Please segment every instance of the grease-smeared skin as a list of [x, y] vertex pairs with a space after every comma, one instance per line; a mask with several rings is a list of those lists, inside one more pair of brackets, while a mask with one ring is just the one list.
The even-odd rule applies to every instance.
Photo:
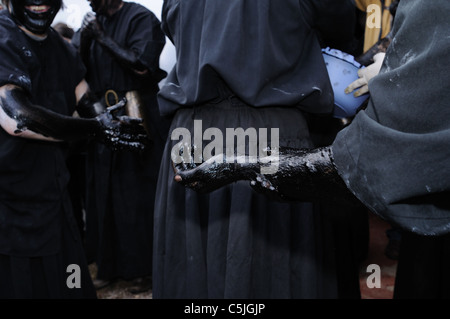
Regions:
[[180, 183], [201, 193], [208, 193], [233, 182], [240, 180], [251, 180], [255, 179], [259, 170], [259, 163], [249, 164], [227, 163], [226, 157], [221, 155], [216, 157], [217, 159], [217, 163], [213, 162], [214, 159], [211, 160], [199, 165], [192, 163], [188, 163], [174, 164], [173, 167], [176, 174], [182, 177], [182, 181]]
[[145, 147], [146, 141], [146, 137], [145, 132], [140, 124], [141, 120], [132, 119], [127, 117], [116, 117], [113, 113], [118, 109], [124, 106], [126, 102], [122, 101], [97, 117], [89, 119], [83, 119], [66, 116], [56, 113], [37, 105], [32, 104], [23, 90], [16, 88], [4, 90], [5, 94], [0, 97], [0, 105], [4, 111], [9, 117], [17, 122], [17, 126], [16, 135], [23, 131], [28, 130], [50, 137], [60, 140], [71, 141], [89, 138], [93, 138], [105, 144], [115, 150], [129, 149], [134, 150], [141, 150]]
[[120, 64], [133, 71], [144, 72], [146, 71], [146, 67], [140, 63], [136, 55], [132, 50], [128, 50], [120, 46], [112, 39], [104, 34], [103, 30], [100, 27], [94, 15], [87, 14], [83, 22], [81, 37], [81, 48], [80, 50], [83, 58], [87, 58], [87, 52], [91, 42], [95, 40], [109, 51]]
[[278, 170], [273, 174], [260, 174], [262, 164], [259, 160], [256, 164], [247, 163], [243, 164], [221, 162], [214, 164], [206, 162], [198, 166], [191, 164], [183, 164], [174, 166], [177, 175], [175, 180], [186, 186], [200, 192], [210, 192], [224, 185], [240, 180], [249, 180], [255, 190], [276, 200], [285, 201], [328, 201], [359, 205], [360, 203], [347, 188], [337, 172], [333, 160], [331, 147], [326, 147], [311, 150], [283, 148], [279, 151], [279, 163]]
[[76, 109], [79, 115], [84, 118], [94, 118], [101, 114], [105, 111], [105, 108], [102, 103], [96, 101], [95, 97], [96, 96], [89, 91], [83, 95], [77, 105]]
[[286, 201], [324, 201], [337, 202], [348, 204], [360, 205], [360, 203], [347, 187], [339, 175], [334, 164], [331, 146], [311, 150], [301, 149], [283, 149], [280, 153], [280, 159], [278, 171], [274, 174], [268, 175], [259, 175], [256, 181], [252, 181], [252, 185], [256, 190], [274, 198]]
[[[96, 41], [102, 46], [114, 57], [117, 62], [134, 74], [143, 77], [150, 77], [153, 81], [158, 82], [166, 76], [166, 72], [158, 68], [154, 69], [149, 69], [140, 62], [136, 53], [132, 50], [121, 46], [110, 37], [105, 34], [98, 22], [95, 15], [91, 13], [87, 13], [84, 18], [82, 23], [80, 47], [80, 54], [84, 62], [87, 63], [89, 58], [89, 52], [92, 41]], [[93, 1], [91, 2], [91, 6], [98, 16], [106, 16], [111, 15], [119, 9], [122, 2], [123, 1], [114, 0], [105, 2]]]

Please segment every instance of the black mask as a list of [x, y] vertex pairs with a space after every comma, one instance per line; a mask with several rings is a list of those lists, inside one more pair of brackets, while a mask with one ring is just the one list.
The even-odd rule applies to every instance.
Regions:
[[33, 33], [41, 35], [46, 33], [51, 25], [55, 17], [62, 5], [62, 0], [11, 0], [10, 3], [11, 14], [18, 23]]

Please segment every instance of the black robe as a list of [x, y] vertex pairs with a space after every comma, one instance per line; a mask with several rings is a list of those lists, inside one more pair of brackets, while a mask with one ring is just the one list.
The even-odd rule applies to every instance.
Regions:
[[306, 111], [317, 114], [328, 114], [333, 106], [333, 96], [323, 59], [319, 52], [321, 43], [341, 47], [342, 43], [352, 41], [354, 22], [354, 5], [349, 1], [301, 1], [287, 0], [281, 5], [275, 1], [233, 1], [225, 3], [221, 1], [191, 1], [165, 0], [163, 8], [163, 29], [175, 45], [177, 52], [177, 64], [167, 78], [166, 84], [161, 89], [160, 107], [163, 114], [171, 114], [182, 106], [192, 106], [212, 100], [220, 95], [220, 82], [225, 82], [232, 92], [246, 103], [256, 107], [277, 105], [296, 106]]
[[[178, 128], [185, 128], [194, 134], [194, 120], [201, 120], [204, 128], [218, 127], [225, 135], [226, 128], [280, 128], [280, 146], [313, 147], [303, 111], [319, 114], [330, 114], [333, 107], [333, 94], [321, 53], [320, 40], [352, 38], [354, 5], [350, 1], [246, 0], [167, 0], [163, 6], [163, 28], [177, 50], [177, 63], [162, 86], [159, 96], [161, 113], [174, 116], [170, 133]], [[311, 203], [278, 203], [254, 192], [246, 182], [234, 183], [209, 194], [199, 194], [174, 182], [170, 151], [178, 141], [169, 137], [162, 162], [155, 205], [153, 298], [318, 298], [359, 297], [357, 269], [353, 260], [344, 260], [348, 267], [336, 266], [341, 260], [335, 253], [333, 225], [329, 215]], [[344, 267], [355, 275], [340, 288], [337, 272]]]
[[394, 39], [387, 51], [384, 64], [379, 75], [369, 83], [371, 97], [369, 105], [365, 111], [358, 114], [351, 125], [339, 134], [333, 146], [336, 161], [339, 171], [349, 187], [361, 201], [373, 211], [392, 222], [414, 232], [425, 235], [436, 235], [448, 233], [450, 229], [450, 202], [449, 198], [450, 184], [450, 163], [448, 159], [450, 152], [450, 111], [449, 105], [450, 91], [450, 75], [447, 71], [450, 64], [450, 42], [447, 35], [450, 31], [450, 22], [448, 16], [450, 5], [447, 1], [405, 1], [400, 3], [393, 29]]
[[[66, 166], [67, 145], [63, 143], [53, 143], [11, 136], [0, 127], [0, 298], [73, 298], [96, 297], [85, 259], [80, 237], [72, 213], [67, 187], [69, 179], [69, 172]], [[74, 48], [70, 47], [53, 29], [49, 30], [47, 38], [41, 42], [33, 40], [20, 30], [10, 16], [8, 10], [2, 10], [0, 16], [0, 85], [13, 84], [25, 90], [33, 103], [70, 117], [75, 109], [76, 102], [75, 89], [84, 77], [85, 69]], [[82, 289], [70, 289], [65, 285], [68, 276], [67, 267], [72, 264], [77, 264], [82, 271]]]
[[394, 38], [386, 53], [384, 64], [379, 75], [369, 83], [371, 98], [367, 109], [359, 113], [350, 126], [338, 134], [333, 149], [338, 170], [349, 187], [358, 198], [375, 213], [403, 229], [394, 298], [449, 298], [448, 282], [450, 215], [450, 74], [450, 18], [450, 3], [445, 0], [430, 1], [406, 0], [400, 1], [393, 29]]
[[[124, 96], [127, 91], [138, 91], [148, 115], [148, 126], [153, 143], [142, 153], [135, 153], [126, 151], [114, 152], [102, 145], [91, 145], [88, 151], [86, 207], [86, 243], [88, 254], [98, 265], [98, 278], [105, 279], [123, 278], [128, 279], [151, 275], [152, 257], [153, 210], [157, 178], [164, 142], [167, 136], [168, 122], [160, 116], [156, 96], [159, 89], [158, 83], [149, 78], [142, 78], [123, 66], [105, 49], [94, 41], [90, 49], [87, 80], [91, 89], [100, 100], [104, 99], [105, 93], [111, 89], [117, 93], [119, 98]], [[140, 62], [150, 70], [159, 69], [159, 56], [165, 44], [165, 38], [160, 26], [160, 22], [152, 12], [137, 3], [125, 2], [123, 7], [111, 17], [100, 16], [98, 20], [106, 34], [123, 47], [135, 51]], [[73, 43], [79, 46], [77, 33]]]

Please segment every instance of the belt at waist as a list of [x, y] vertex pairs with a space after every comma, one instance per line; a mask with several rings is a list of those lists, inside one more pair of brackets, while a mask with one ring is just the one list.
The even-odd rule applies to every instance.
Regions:
[[105, 107], [109, 107], [114, 105], [116, 104], [124, 98], [125, 98], [127, 91], [118, 91], [111, 89], [109, 89], [103, 92], [96, 92], [96, 95], [99, 100]]

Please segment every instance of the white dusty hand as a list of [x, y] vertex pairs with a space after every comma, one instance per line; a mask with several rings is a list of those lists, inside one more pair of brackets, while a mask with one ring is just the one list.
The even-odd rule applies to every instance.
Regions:
[[360, 69], [358, 72], [359, 79], [353, 82], [345, 89], [345, 93], [348, 94], [359, 88], [359, 90], [355, 91], [354, 94], [355, 97], [358, 97], [369, 92], [368, 84], [370, 80], [374, 77], [379, 74], [385, 55], [384, 51], [376, 54], [373, 58], [374, 59], [374, 63], [370, 65], [365, 68]]

